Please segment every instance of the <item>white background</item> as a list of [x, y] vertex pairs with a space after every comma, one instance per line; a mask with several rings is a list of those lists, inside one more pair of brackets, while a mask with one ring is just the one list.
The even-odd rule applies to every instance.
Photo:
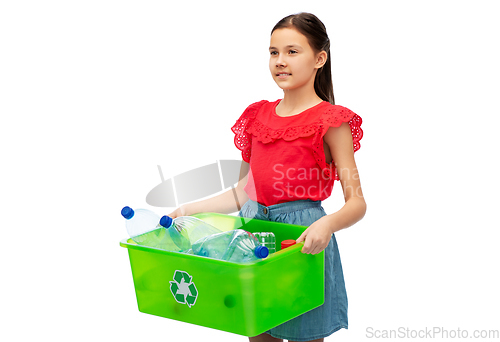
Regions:
[[[11, 342], [49, 338], [53, 341], [170, 341], [174, 340], [245, 341], [243, 337], [138, 312], [127, 252], [118, 242], [127, 236], [119, 210], [125, 205], [148, 208], [164, 215], [174, 208], [151, 208], [145, 202], [146, 193], [160, 182], [157, 165], [162, 166], [165, 179], [216, 160], [241, 158], [229, 129], [248, 104], [262, 99], [275, 100], [283, 95], [268, 73], [269, 32], [277, 21], [288, 14], [304, 11], [315, 13], [326, 25], [332, 44], [333, 77], [336, 102], [362, 115], [365, 134], [356, 157], [368, 206], [366, 217], [353, 227], [337, 233], [349, 297], [349, 330], [341, 330], [325, 340], [359, 341], [367, 339], [366, 329], [419, 329], [438, 327], [451, 330], [500, 329], [499, 263], [498, 180], [499, 68], [497, 1], [254, 1], [249, 3], [206, 1], [3, 1], [0, 7], [0, 114], [2, 246], [1, 259], [2, 334]], [[339, 185], [323, 206], [329, 214], [339, 209], [343, 202]]]

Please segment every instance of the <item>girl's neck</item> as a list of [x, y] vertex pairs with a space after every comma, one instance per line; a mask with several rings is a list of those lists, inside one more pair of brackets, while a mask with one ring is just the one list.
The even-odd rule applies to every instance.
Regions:
[[284, 96], [276, 108], [277, 114], [281, 116], [287, 116], [291, 115], [298, 114], [324, 101], [313, 91], [304, 92], [299, 89], [294, 89], [292, 90], [284, 90]]

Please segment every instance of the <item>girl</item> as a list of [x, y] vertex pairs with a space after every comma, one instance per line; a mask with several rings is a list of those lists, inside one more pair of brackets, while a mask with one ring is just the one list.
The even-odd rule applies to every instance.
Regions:
[[[296, 242], [304, 242], [302, 253], [317, 254], [325, 249], [325, 301], [323, 305], [289, 321], [258, 336], [249, 338], [251, 342], [264, 341], [320, 341], [339, 329], [348, 327], [347, 312], [347, 298], [339, 252], [334, 233], [354, 224], [364, 216], [366, 209], [353, 152], [360, 148], [359, 141], [362, 137], [361, 118], [347, 108], [335, 105], [331, 75], [330, 42], [323, 23], [315, 16], [306, 12], [286, 17], [276, 24], [271, 33], [269, 68], [273, 79], [284, 92], [283, 99], [274, 102], [262, 101], [250, 105], [231, 129], [235, 134], [235, 144], [242, 152], [242, 164], [239, 181], [235, 193], [231, 190], [210, 199], [183, 205], [170, 214], [171, 217], [206, 212], [230, 213], [239, 210], [240, 216], [309, 226]], [[334, 180], [339, 180], [344, 193], [345, 205], [337, 212], [326, 216], [320, 202], [330, 196]]]

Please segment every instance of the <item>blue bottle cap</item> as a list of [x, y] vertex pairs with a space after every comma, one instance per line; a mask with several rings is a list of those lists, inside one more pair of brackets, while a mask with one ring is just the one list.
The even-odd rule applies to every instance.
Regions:
[[121, 210], [121, 214], [126, 220], [131, 219], [134, 215], [134, 210], [131, 208], [127, 206], [126, 206]]
[[168, 228], [172, 225], [173, 219], [170, 217], [166, 215], [160, 219], [160, 225], [166, 228]]
[[259, 258], [266, 258], [269, 254], [269, 249], [265, 246], [260, 245], [256, 247], [254, 252], [256, 257]]

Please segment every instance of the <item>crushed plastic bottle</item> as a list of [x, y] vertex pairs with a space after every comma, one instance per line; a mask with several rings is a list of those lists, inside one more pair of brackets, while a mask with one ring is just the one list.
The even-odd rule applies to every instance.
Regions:
[[164, 228], [159, 224], [160, 218], [156, 213], [146, 209], [138, 209], [134, 210], [127, 206], [122, 209], [121, 214], [127, 220], [125, 221], [127, 231], [132, 240], [139, 245], [178, 252], [181, 250], [174, 242], [171, 235], [176, 233]]
[[267, 257], [269, 253], [268, 248], [259, 244], [259, 242], [252, 233], [240, 229], [236, 229], [205, 237], [195, 242], [192, 246], [192, 252], [196, 255], [233, 262], [242, 263], [258, 260]]
[[276, 252], [276, 239], [274, 233], [270, 232], [253, 232], [254, 235], [258, 240], [260, 244], [267, 247], [269, 251], [269, 254], [272, 254]]
[[160, 225], [168, 229], [171, 237], [174, 242], [179, 248], [181, 252], [191, 253], [190, 250], [193, 243], [205, 237], [222, 232], [220, 230], [201, 220], [190, 216], [181, 216], [174, 219], [165, 215], [160, 220]]
[[126, 219], [125, 223], [127, 231], [132, 240], [138, 244], [152, 247], [156, 247], [159, 241], [158, 236], [158, 232], [151, 234], [150, 233], [158, 229], [159, 216], [150, 210], [144, 209], [138, 209], [134, 210], [126, 205], [121, 211], [121, 215]]

